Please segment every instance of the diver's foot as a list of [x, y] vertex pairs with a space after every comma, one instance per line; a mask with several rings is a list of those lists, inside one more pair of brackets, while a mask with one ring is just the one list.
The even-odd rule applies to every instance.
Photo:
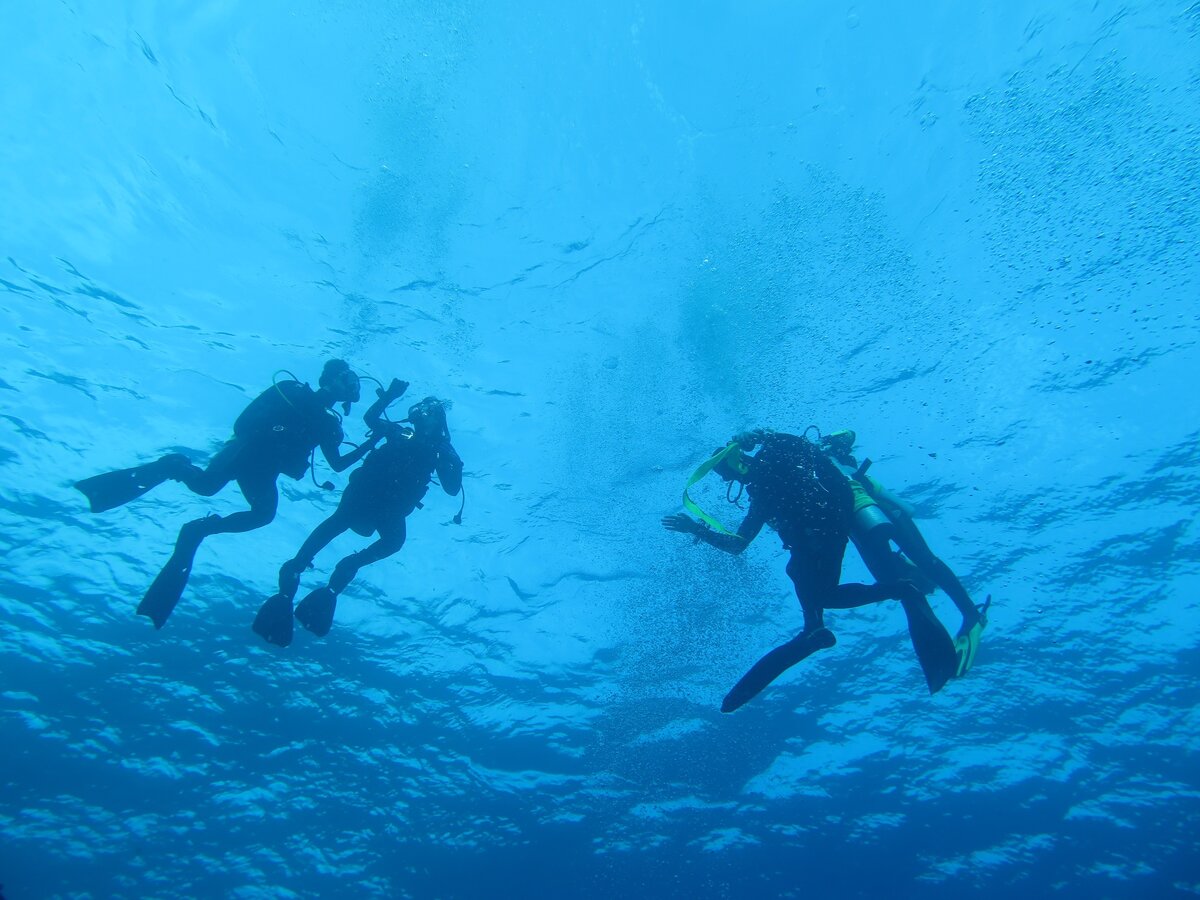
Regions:
[[828, 628], [824, 626], [802, 632], [798, 639], [803, 641], [812, 647], [814, 651], [818, 649], [826, 649], [835, 646], [837, 642], [834, 633]]
[[280, 568], [278, 582], [280, 594], [293, 599], [299, 587], [301, 575], [308, 567], [295, 558], [285, 562]]
[[151, 464], [165, 479], [179, 481], [183, 481], [192, 471], [194, 467], [188, 457], [180, 453], [166, 454]]
[[978, 626], [982, 629], [988, 624], [988, 614], [992, 601], [991, 595], [988, 595], [984, 603], [973, 606], [969, 613], [964, 613], [962, 625], [958, 633], [958, 637], [962, 637]]
[[977, 625], [984, 622], [984, 617], [976, 610], [973, 615], [964, 615], [961, 626], [958, 632], [958, 637], [961, 637], [969, 632]]
[[220, 520], [220, 516], [213, 514], [202, 518], [185, 523], [181, 528], [176, 544], [176, 552], [193, 552], [205, 538], [213, 533], [213, 526]]

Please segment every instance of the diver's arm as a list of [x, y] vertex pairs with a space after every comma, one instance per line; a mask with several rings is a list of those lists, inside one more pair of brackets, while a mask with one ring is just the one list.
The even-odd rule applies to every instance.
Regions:
[[344, 455], [340, 451], [341, 437], [340, 428], [337, 434], [330, 433], [320, 444], [322, 454], [332, 469], [339, 473], [349, 468], [361, 460], [367, 453], [371, 451], [384, 435], [378, 432], [372, 434], [358, 446], [349, 453]]
[[[745, 550], [761, 531], [765, 523], [765, 517], [755, 507], [752, 501], [746, 516], [739, 527], [736, 535], [731, 536], [707, 531], [705, 535], [701, 535], [701, 539], [710, 544], [731, 553], [738, 554]], [[711, 535], [714, 538], [728, 537], [731, 543], [727, 546], [723, 546], [709, 539], [706, 535]]]
[[381, 417], [389, 404], [402, 396], [409, 386], [409, 383], [394, 378], [387, 389], [377, 389], [377, 399], [369, 408], [364, 415], [364, 421], [370, 430], [375, 431], [381, 430], [385, 420]]
[[763, 517], [755, 512], [752, 504], [750, 510], [738, 530], [737, 534], [727, 534], [716, 531], [684, 514], [680, 514], [664, 517], [661, 522], [667, 530], [694, 535], [698, 541], [702, 541], [717, 549], [736, 555], [744, 551], [759, 533], [765, 523]]
[[448, 440], [439, 449], [435, 466], [441, 486], [446, 493], [452, 496], [458, 494], [462, 487], [463, 462]]

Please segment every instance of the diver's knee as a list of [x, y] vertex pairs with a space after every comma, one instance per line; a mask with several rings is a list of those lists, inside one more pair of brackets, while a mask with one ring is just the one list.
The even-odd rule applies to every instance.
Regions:
[[182, 479], [185, 485], [194, 493], [200, 496], [209, 497], [216, 495], [229, 482], [210, 475], [206, 472], [200, 472], [196, 477]]
[[271, 523], [274, 519], [277, 513], [277, 504], [273, 504], [258, 506], [252, 505], [247, 514], [249, 522], [257, 529]]

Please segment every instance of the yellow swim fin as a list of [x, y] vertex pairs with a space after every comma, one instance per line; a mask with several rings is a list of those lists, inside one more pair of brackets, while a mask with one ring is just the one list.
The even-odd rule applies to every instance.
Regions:
[[962, 677], [972, 668], [980, 644], [983, 631], [988, 622], [987, 614], [991, 603], [990, 594], [984, 603], [978, 607], [979, 619], [967, 630], [960, 632], [955, 641], [955, 649], [957, 656], [957, 664], [956, 677]]

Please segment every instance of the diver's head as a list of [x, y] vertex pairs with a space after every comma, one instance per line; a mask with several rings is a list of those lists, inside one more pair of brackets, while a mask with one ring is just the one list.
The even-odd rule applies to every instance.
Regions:
[[415, 434], [419, 437], [440, 437], [448, 434], [448, 429], [446, 415], [446, 404], [434, 396], [429, 396], [409, 408], [407, 420], [412, 424]]
[[744, 482], [749, 472], [748, 457], [743, 453], [739, 444], [734, 441], [724, 447], [716, 449], [713, 454], [713, 458], [720, 457], [711, 470], [726, 482]]
[[335, 402], [342, 402], [344, 411], [348, 412], [350, 404], [360, 399], [360, 378], [343, 359], [333, 359], [326, 362], [319, 380], [319, 386], [330, 394]]
[[823, 436], [820, 440], [821, 446], [829, 453], [835, 457], [849, 457], [857, 440], [855, 431], [848, 429], [842, 429]]

